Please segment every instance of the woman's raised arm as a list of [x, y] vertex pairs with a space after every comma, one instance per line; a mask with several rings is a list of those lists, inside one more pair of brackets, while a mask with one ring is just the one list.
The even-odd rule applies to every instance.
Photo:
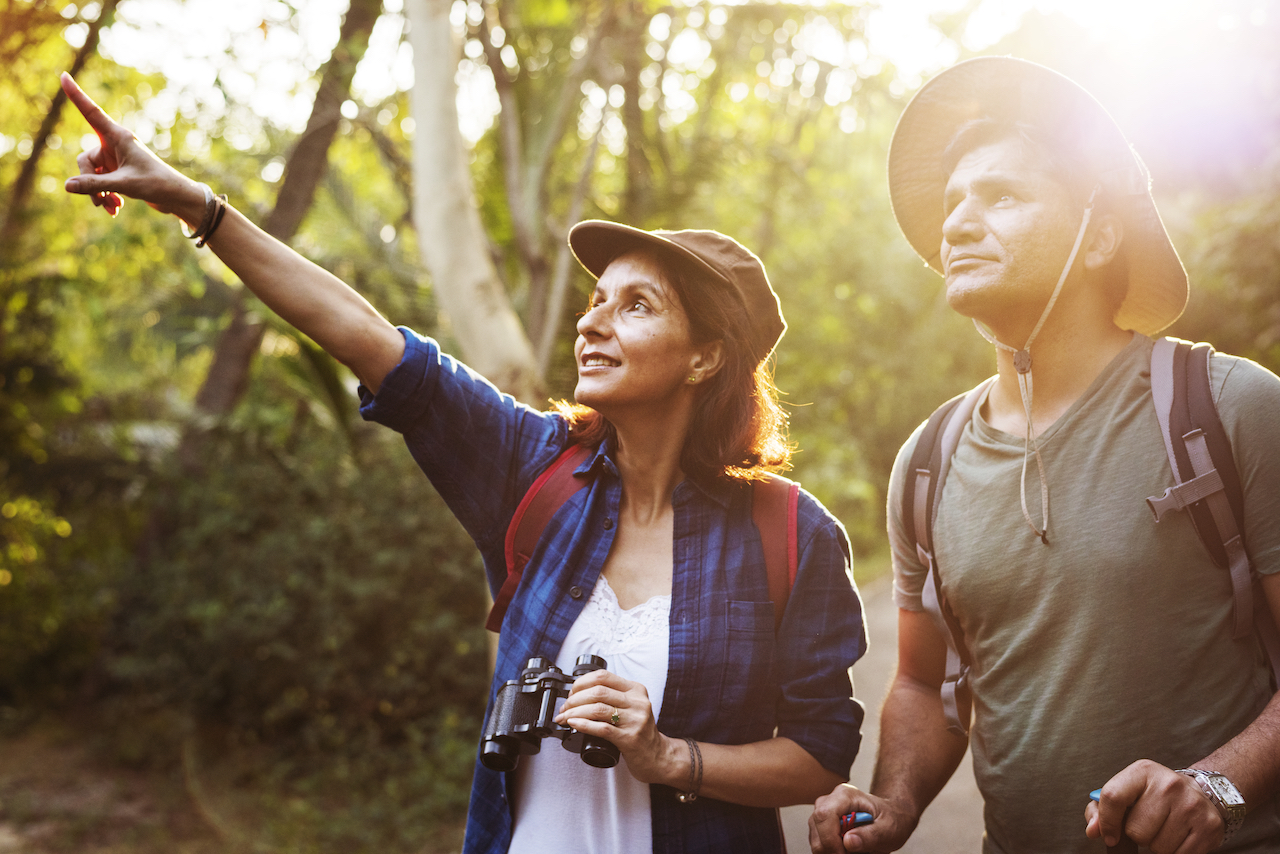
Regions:
[[[267, 306], [353, 371], [369, 389], [376, 391], [387, 373], [399, 363], [405, 346], [401, 334], [356, 291], [256, 226], [230, 206], [207, 245]], [[135, 139], [130, 131], [113, 120], [64, 72], [60, 81], [64, 90], [100, 138], [100, 146], [77, 157], [81, 174], [66, 180], [67, 192], [89, 195], [114, 217], [122, 206], [121, 196], [138, 199], [164, 213], [173, 213], [188, 223], [201, 223], [206, 209], [205, 187], [173, 169]]]

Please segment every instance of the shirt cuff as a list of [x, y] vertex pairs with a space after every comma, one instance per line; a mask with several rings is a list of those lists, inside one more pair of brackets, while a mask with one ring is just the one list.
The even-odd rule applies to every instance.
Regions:
[[362, 384], [359, 388], [360, 412], [363, 419], [384, 425], [403, 433], [422, 418], [429, 409], [442, 354], [437, 343], [432, 339], [414, 332], [404, 327], [398, 327], [405, 340], [405, 349], [400, 361], [386, 376], [376, 394]]

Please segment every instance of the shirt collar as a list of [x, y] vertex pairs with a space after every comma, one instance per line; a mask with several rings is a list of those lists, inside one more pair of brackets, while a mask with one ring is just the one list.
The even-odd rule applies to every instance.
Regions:
[[[728, 508], [734, 494], [740, 486], [740, 482], [727, 477], [700, 477], [688, 476], [676, 489], [677, 497], [687, 483], [689, 488], [695, 490], [722, 507]], [[595, 452], [574, 471], [576, 475], [592, 476], [597, 475], [602, 471], [607, 472], [614, 477], [618, 477], [618, 469], [608, 442], [604, 441], [600, 443]]]
[[689, 476], [683, 483], [701, 493], [707, 498], [724, 508], [728, 507], [734, 494], [741, 486], [741, 482], [727, 477], [714, 477], [710, 478]]

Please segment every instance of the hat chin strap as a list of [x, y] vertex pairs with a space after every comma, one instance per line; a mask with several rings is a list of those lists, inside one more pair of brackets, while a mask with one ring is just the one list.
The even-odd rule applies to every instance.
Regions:
[[[1049, 524], [1049, 497], [1043, 462], [1033, 428], [1032, 414], [1033, 390], [1031, 347], [1046, 321], [1058, 298], [1076, 258], [1092, 215], [1095, 199], [1101, 185], [1097, 184], [1088, 198], [1074, 243], [1054, 289], [1039, 319], [1022, 348], [1017, 349], [999, 341], [976, 317], [973, 324], [985, 339], [999, 349], [1012, 353], [1026, 420], [1024, 455], [1020, 479], [1020, 496], [1022, 513], [1027, 524], [1044, 545], [1048, 545], [1047, 531]], [[1037, 526], [1028, 509], [1026, 494], [1026, 474], [1028, 458], [1034, 455], [1039, 475], [1043, 526]]]

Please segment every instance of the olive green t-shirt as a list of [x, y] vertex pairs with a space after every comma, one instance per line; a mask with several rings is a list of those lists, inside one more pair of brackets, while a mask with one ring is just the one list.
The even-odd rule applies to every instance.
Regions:
[[[1146, 758], [1174, 768], [1190, 767], [1245, 728], [1263, 708], [1271, 695], [1269, 667], [1256, 639], [1234, 640], [1230, 576], [1212, 562], [1184, 510], [1168, 514], [1157, 524], [1145, 501], [1175, 485], [1150, 394], [1151, 339], [1138, 335], [1039, 441], [1050, 500], [1048, 546], [1032, 533], [1022, 515], [1019, 488], [1025, 440], [992, 428], [977, 411], [966, 427], [949, 471], [934, 525], [935, 556], [943, 586], [971, 652], [975, 717], [971, 737], [975, 774], [985, 802], [986, 853], [1103, 852], [1103, 843], [1085, 837], [1083, 816], [1089, 793], [1133, 761]], [[1254, 567], [1263, 574], [1280, 569], [1280, 378], [1247, 360], [1216, 354], [1211, 361], [1211, 379], [1245, 492], [1245, 539]], [[901, 485], [919, 429], [900, 451], [890, 488], [889, 525], [894, 554], [895, 600], [899, 607], [920, 611], [925, 571], [901, 529]], [[1280, 825], [1274, 803], [1252, 807], [1245, 826], [1224, 851], [1280, 851]], [[1041, 520], [1039, 479], [1034, 458], [1027, 466], [1026, 496], [1032, 519]]]

